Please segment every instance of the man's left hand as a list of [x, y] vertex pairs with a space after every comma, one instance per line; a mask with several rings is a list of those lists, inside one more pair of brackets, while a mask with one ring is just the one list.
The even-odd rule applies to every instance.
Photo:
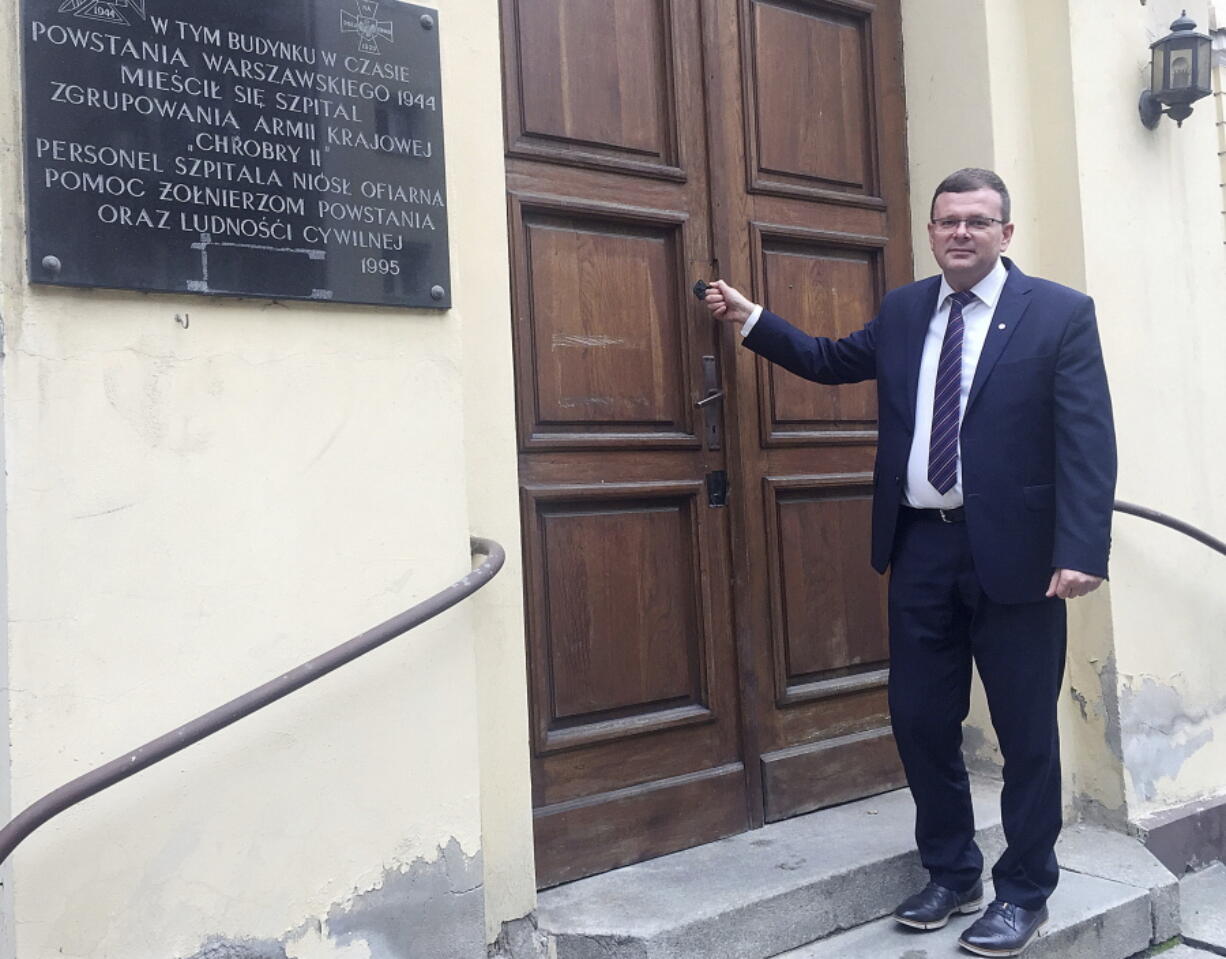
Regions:
[[1103, 578], [1074, 570], [1066, 569], [1057, 569], [1053, 573], [1046, 595], [1048, 598], [1057, 597], [1064, 599], [1074, 599], [1092, 592], [1102, 584]]

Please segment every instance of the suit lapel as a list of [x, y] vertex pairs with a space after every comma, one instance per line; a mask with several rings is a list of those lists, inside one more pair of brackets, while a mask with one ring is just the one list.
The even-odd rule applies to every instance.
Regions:
[[971, 408], [1016, 329], [1020, 324], [1030, 301], [1029, 296], [1031, 285], [1029, 278], [1010, 261], [1006, 260], [1009, 270], [1009, 275], [1003, 288], [983, 346], [967, 401], [966, 412]]
[[910, 428], [914, 430], [915, 409], [918, 386], [918, 379], [925, 339], [934, 314], [936, 310], [941, 281], [939, 275], [930, 279], [925, 287], [920, 290], [918, 306], [909, 312], [905, 355], [908, 363], [907, 376], [906, 408], [909, 412]]

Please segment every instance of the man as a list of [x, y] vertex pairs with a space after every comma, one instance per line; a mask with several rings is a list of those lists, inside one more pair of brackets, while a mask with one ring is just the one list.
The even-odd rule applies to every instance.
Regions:
[[872, 563], [880, 573], [889, 568], [890, 706], [893, 729], [916, 807], [916, 839], [930, 884], [896, 908], [898, 922], [923, 930], [942, 928], [952, 915], [981, 909], [983, 857], [975, 842], [969, 783], [961, 752], [961, 725], [968, 712], [972, 658], [981, 675], [1004, 760], [1002, 815], [1007, 848], [992, 870], [995, 900], [958, 940], [966, 950], [983, 956], [1014, 956], [1024, 951], [1048, 916], [1046, 902], [1059, 878], [1053, 847], [1063, 822], [1056, 709], [1066, 650], [1065, 601], [1095, 590], [1106, 576], [1116, 465], [1111, 405], [1091, 299], [1068, 288], [1027, 276], [1004, 256], [1013, 234], [1008, 190], [992, 171], [965, 168], [946, 178], [935, 190], [927, 235], [942, 274], [889, 292], [869, 325], [840, 340], [809, 336], [717, 280], [704, 297], [714, 317], [741, 325], [744, 345], [797, 375], [826, 385], [877, 380], [879, 439], [874, 479]]

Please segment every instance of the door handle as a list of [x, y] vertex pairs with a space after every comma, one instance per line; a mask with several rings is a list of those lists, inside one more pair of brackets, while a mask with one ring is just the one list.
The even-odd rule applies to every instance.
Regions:
[[704, 434], [705, 442], [707, 450], [719, 450], [721, 446], [721, 416], [716, 401], [724, 399], [725, 392], [719, 387], [716, 360], [714, 355], [702, 356], [703, 373], [705, 393], [704, 398], [695, 402], [695, 407], [704, 411]]

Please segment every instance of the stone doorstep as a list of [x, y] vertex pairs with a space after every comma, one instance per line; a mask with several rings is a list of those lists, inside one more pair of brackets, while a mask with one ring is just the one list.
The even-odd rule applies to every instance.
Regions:
[[[556, 937], [558, 959], [758, 959], [775, 956], [882, 917], [927, 880], [913, 848], [913, 805], [905, 789], [787, 820], [730, 838], [557, 887], [541, 893], [538, 912], [541, 928]], [[1146, 943], [1163, 940], [1178, 933], [1178, 888], [1173, 876], [1134, 840], [1105, 830], [1080, 825], [1064, 830], [1059, 853], [1066, 874], [1060, 889], [1097, 888], [1096, 877], [1125, 901], [1114, 906], [1125, 914], [1111, 926], [1145, 919]], [[1004, 843], [999, 824], [999, 782], [975, 779], [973, 789], [980, 844], [990, 864]]]
[[[540, 894], [538, 912], [541, 928], [555, 936], [560, 959], [761, 959], [886, 914], [927, 879], [914, 850], [914, 807], [907, 790], [900, 790], [778, 822], [753, 831], [557, 887]], [[973, 790], [980, 840], [989, 859], [994, 858], [1003, 843], [999, 822], [998, 782], [976, 779]]]

